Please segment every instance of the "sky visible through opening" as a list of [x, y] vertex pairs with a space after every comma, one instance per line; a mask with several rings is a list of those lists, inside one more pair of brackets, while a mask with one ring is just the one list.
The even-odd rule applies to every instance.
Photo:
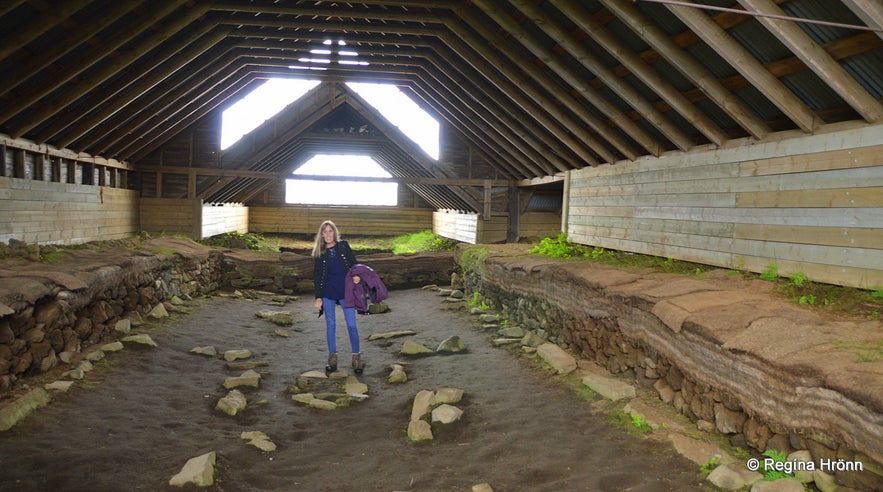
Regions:
[[[320, 83], [315, 80], [289, 79], [270, 79], [226, 110], [222, 116], [221, 150], [225, 149]], [[346, 83], [356, 92], [424, 150], [430, 158], [437, 160], [439, 155], [439, 123], [394, 85], [382, 84]], [[398, 183], [301, 180], [286, 180], [286, 203], [328, 205], [397, 205]], [[312, 175], [373, 177], [392, 177], [369, 156], [337, 155], [316, 155], [299, 168], [293, 174]]]

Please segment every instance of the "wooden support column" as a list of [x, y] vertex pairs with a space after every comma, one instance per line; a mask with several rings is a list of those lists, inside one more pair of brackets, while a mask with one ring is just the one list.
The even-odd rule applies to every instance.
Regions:
[[561, 219], [561, 231], [567, 234], [568, 229], [569, 207], [569, 196], [571, 184], [571, 171], [566, 171], [564, 174], [564, 178], [562, 202]]
[[92, 163], [82, 163], [82, 179], [81, 184], [94, 185], [95, 183], [94, 174], [95, 176], [95, 165]]
[[76, 176], [77, 166], [77, 161], [73, 160], [67, 161], [67, 170], [68, 168], [67, 177], [67, 183], [72, 184], [77, 184]]
[[60, 183], [62, 182], [62, 169], [63, 163], [62, 158], [58, 157], [50, 158], [51, 168], [51, 174], [50, 181]]
[[45, 181], [45, 154], [34, 154], [34, 174], [33, 179], [39, 181]]
[[0, 144], [0, 176], [7, 176], [6, 167], [6, 144]]
[[22, 179], [26, 178], [25, 153], [24, 149], [15, 149], [13, 152], [13, 177]]
[[491, 216], [492, 180], [486, 179], [484, 182], [483, 205], [483, 219], [487, 221], [491, 220]]
[[161, 171], [157, 171], [155, 176], [156, 182], [156, 189], [155, 187], [156, 198], [162, 198], [162, 173]]
[[190, 199], [196, 198], [196, 187], [197, 189], [196, 180], [196, 175], [195, 170], [191, 170], [188, 174], [188, 188], [187, 197]]
[[521, 216], [520, 195], [520, 191], [518, 187], [513, 186], [509, 187], [508, 206], [509, 213], [507, 233], [507, 237], [506, 241], [510, 243], [517, 243], [520, 237], [520, 222]]

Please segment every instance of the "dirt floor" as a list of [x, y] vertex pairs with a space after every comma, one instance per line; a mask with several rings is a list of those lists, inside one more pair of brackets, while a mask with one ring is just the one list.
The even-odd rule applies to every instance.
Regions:
[[[331, 411], [309, 408], [289, 399], [288, 387], [305, 371], [322, 369], [326, 356], [323, 319], [317, 319], [310, 299], [296, 300], [281, 308], [262, 300], [216, 297], [191, 302], [188, 313], [137, 331], [151, 333], [159, 348], [131, 349], [109, 355], [86, 379], [0, 436], [0, 490], [31, 491], [163, 491], [188, 459], [215, 450], [218, 456], [214, 486], [206, 490], [229, 491], [414, 491], [467, 490], [486, 481], [497, 491], [666, 491], [711, 490], [699, 479], [697, 466], [663, 444], [631, 435], [571, 388], [524, 357], [493, 346], [468, 313], [442, 310], [442, 298], [432, 291], [417, 289], [391, 292], [389, 313], [359, 317], [363, 352], [368, 364], [360, 379], [370, 387], [368, 400]], [[439, 433], [431, 443], [415, 444], [406, 438], [411, 403], [419, 390], [455, 387], [465, 390], [462, 420]], [[241, 373], [227, 368], [223, 358], [190, 354], [192, 347], [214, 345], [219, 350], [250, 349], [254, 360], [266, 362], [260, 389], [245, 390], [250, 406], [233, 418], [213, 408], [224, 394], [223, 379]], [[408, 359], [398, 354], [403, 338], [366, 342], [367, 335], [405, 329], [416, 330], [415, 340], [433, 348], [444, 339], [458, 334], [470, 348], [467, 354]], [[278, 327], [255, 315], [261, 309], [291, 309], [297, 318], [288, 338], [272, 334]], [[242, 431], [264, 431], [279, 449], [264, 453], [240, 438]], [[390, 386], [385, 381], [392, 363], [405, 362], [409, 382]], [[349, 362], [349, 345], [343, 325], [337, 332], [342, 367]]]

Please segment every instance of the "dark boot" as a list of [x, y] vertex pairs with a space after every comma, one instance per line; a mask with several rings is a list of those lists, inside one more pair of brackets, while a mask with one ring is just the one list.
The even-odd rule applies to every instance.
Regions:
[[325, 371], [329, 373], [337, 371], [338, 362], [337, 353], [330, 353], [328, 359], [327, 365], [325, 367]]

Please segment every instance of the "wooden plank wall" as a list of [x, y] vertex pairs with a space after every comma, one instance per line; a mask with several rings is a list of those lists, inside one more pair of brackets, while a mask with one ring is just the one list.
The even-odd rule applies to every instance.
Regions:
[[141, 198], [140, 207], [140, 219], [141, 229], [149, 233], [156, 234], [182, 235], [195, 240], [202, 239], [202, 216], [203, 208], [201, 199]]
[[483, 220], [479, 214], [447, 210], [438, 210], [432, 214], [433, 221], [432, 230], [440, 236], [471, 244], [505, 242], [508, 229], [508, 214], [493, 215], [490, 220]]
[[342, 236], [399, 235], [408, 234], [431, 229], [433, 225], [432, 216], [433, 210], [420, 208], [380, 207], [319, 207], [289, 206], [269, 207], [249, 206], [249, 230], [253, 232], [315, 235], [320, 224], [325, 220], [332, 220], [338, 227]]
[[137, 191], [108, 187], [5, 177], [0, 178], [0, 242], [8, 243], [11, 238], [31, 244], [79, 244], [91, 241], [121, 239], [133, 236], [138, 232], [138, 214], [139, 200]]
[[883, 286], [883, 124], [811, 136], [801, 136], [781, 141], [678, 154], [571, 171], [566, 218], [568, 237], [574, 242], [762, 273], [772, 262], [782, 275], [803, 271], [812, 281], [867, 288]]
[[249, 232], [249, 208], [241, 204], [204, 204], [202, 208], [201, 231], [201, 238], [206, 238], [220, 234], [228, 233], [232, 232], [245, 233]]
[[531, 240], [538, 240], [547, 237], [556, 237], [561, 230], [561, 216], [559, 213], [545, 212], [526, 212], [521, 215], [519, 225], [519, 233], [520, 239]]

